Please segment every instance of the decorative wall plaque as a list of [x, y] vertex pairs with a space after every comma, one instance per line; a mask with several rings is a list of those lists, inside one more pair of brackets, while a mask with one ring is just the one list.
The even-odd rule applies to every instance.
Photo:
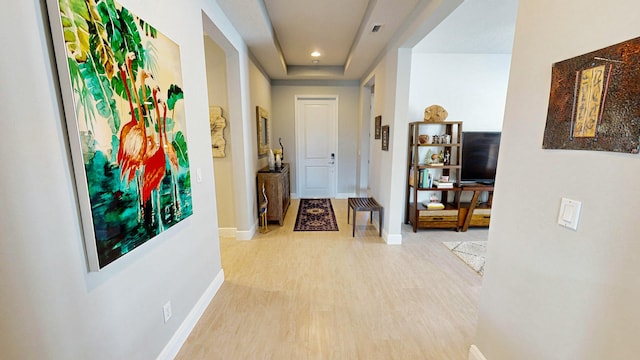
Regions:
[[630, 153], [638, 153], [640, 133], [640, 60], [640, 37], [553, 64], [549, 104], [547, 119], [542, 148], [551, 149], [596, 150]]

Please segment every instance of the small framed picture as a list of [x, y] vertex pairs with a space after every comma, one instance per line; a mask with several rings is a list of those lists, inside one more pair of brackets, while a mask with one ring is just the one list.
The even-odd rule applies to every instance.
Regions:
[[382, 143], [381, 149], [384, 151], [388, 151], [389, 145], [389, 125], [386, 125], [381, 127], [381, 135], [382, 139], [381, 143]]
[[375, 139], [380, 139], [381, 137], [381, 117], [380, 115], [375, 117]]

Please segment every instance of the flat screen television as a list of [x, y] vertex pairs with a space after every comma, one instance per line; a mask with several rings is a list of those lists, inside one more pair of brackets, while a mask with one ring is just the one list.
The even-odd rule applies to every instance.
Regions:
[[462, 139], [462, 157], [461, 182], [466, 183], [494, 184], [495, 180], [501, 132], [478, 131], [476, 132], [463, 132]]

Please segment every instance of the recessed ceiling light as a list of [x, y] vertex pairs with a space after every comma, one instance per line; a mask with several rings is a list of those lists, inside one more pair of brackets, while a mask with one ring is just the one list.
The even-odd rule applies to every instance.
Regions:
[[321, 53], [317, 51], [315, 51], [311, 53], [311, 56], [314, 57], [320, 57], [321, 55]]
[[380, 30], [382, 26], [381, 24], [375, 24], [372, 28], [371, 32], [375, 33], [380, 31]]

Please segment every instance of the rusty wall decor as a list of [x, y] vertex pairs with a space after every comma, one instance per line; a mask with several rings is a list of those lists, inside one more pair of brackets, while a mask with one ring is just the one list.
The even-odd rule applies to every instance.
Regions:
[[553, 64], [548, 112], [542, 147], [548, 149], [564, 149], [606, 151], [629, 153], [638, 153], [640, 138], [640, 37]]

